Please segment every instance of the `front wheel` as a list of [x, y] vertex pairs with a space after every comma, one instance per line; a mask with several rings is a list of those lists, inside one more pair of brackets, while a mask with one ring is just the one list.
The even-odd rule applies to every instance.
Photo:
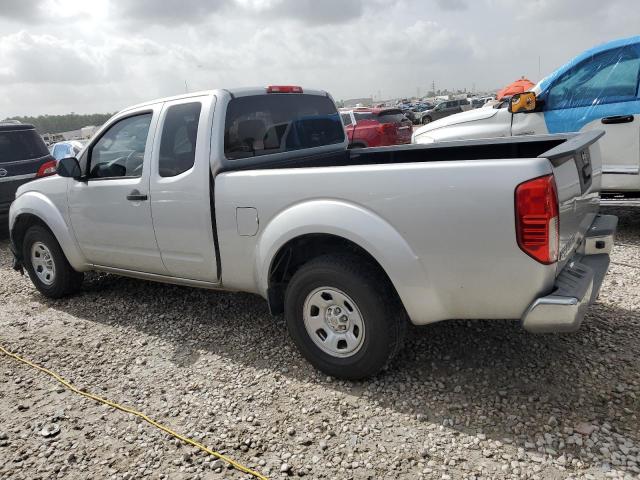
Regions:
[[431, 123], [432, 119], [429, 117], [424, 116], [422, 120], [422, 124], [425, 125]]
[[68, 262], [60, 246], [54, 236], [42, 226], [37, 225], [29, 228], [24, 236], [23, 245], [23, 262], [28, 274], [34, 285], [44, 296], [51, 298], [58, 298], [75, 292], [80, 289], [83, 278], [83, 274], [74, 270]]
[[295, 343], [307, 360], [320, 370], [335, 377], [352, 380], [368, 377], [380, 371], [393, 357], [400, 347], [406, 325], [404, 309], [393, 293], [388, 280], [374, 268], [358, 257], [344, 255], [326, 255], [313, 260], [301, 267], [291, 279], [285, 297], [285, 315], [288, 329]]

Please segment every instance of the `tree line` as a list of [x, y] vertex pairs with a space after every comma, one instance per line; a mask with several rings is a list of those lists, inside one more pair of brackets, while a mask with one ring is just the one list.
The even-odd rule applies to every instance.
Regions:
[[73, 130], [77, 130], [83, 127], [92, 125], [99, 126], [106, 122], [113, 114], [109, 113], [103, 114], [85, 114], [83, 115], [72, 113], [64, 115], [41, 115], [36, 117], [32, 116], [24, 116], [12, 117], [12, 119], [25, 123], [33, 124], [39, 134], [52, 133], [59, 133]]

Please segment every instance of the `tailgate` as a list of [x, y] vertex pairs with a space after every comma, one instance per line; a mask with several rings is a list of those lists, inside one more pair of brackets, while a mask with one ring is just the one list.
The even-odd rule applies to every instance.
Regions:
[[548, 159], [552, 165], [559, 198], [560, 230], [558, 272], [562, 270], [567, 261], [578, 248], [599, 210], [602, 167], [601, 156], [598, 139], [604, 135], [604, 131], [590, 131], [570, 137], [565, 142], [538, 156]]

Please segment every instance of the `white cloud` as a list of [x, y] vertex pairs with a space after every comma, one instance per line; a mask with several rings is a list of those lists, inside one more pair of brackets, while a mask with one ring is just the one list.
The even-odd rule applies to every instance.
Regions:
[[453, 11], [458, 10], [467, 10], [468, 6], [467, 0], [436, 0], [436, 3], [441, 9]]
[[94, 49], [82, 44], [60, 39], [50, 35], [32, 35], [23, 31], [18, 33], [2, 37], [0, 42], [0, 80], [6, 85], [25, 83], [41, 85], [62, 83], [75, 84], [95, 83], [105, 78], [107, 65], [101, 55]]
[[[633, 0], [568, 0], [564, 2], [533, 0], [524, 3], [513, 0], [486, 0], [471, 2], [460, 0], [402, 0], [392, 3], [375, 0], [143, 0], [133, 2], [122, 0], [4, 0], [0, 16], [0, 76], [5, 94], [0, 97], [0, 117], [23, 114], [112, 111], [147, 99], [184, 92], [186, 80], [189, 90], [280, 83], [293, 83], [330, 90], [336, 99], [379, 94], [384, 97], [413, 95], [418, 88], [425, 93], [434, 80], [437, 88], [497, 88], [525, 74], [535, 81], [579, 52], [605, 40], [634, 34], [640, 21], [640, 13]], [[538, 73], [538, 56], [543, 67]]]
[[43, 14], [44, 5], [42, 0], [3, 0], [1, 9], [0, 10], [0, 19], [4, 19], [16, 21], [28, 21], [32, 22], [41, 18]]

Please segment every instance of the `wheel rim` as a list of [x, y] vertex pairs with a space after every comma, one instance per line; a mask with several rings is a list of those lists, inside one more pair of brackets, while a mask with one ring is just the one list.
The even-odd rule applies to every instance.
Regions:
[[55, 280], [55, 264], [51, 253], [48, 247], [43, 242], [35, 242], [31, 248], [31, 263], [34, 271], [39, 280], [46, 285], [51, 285]]
[[337, 289], [328, 287], [314, 289], [307, 297], [304, 303], [304, 323], [307, 333], [314, 343], [324, 352], [335, 357], [348, 357], [356, 354], [361, 348], [364, 342], [365, 334], [365, 324], [361, 313], [355, 302], [346, 294]]

